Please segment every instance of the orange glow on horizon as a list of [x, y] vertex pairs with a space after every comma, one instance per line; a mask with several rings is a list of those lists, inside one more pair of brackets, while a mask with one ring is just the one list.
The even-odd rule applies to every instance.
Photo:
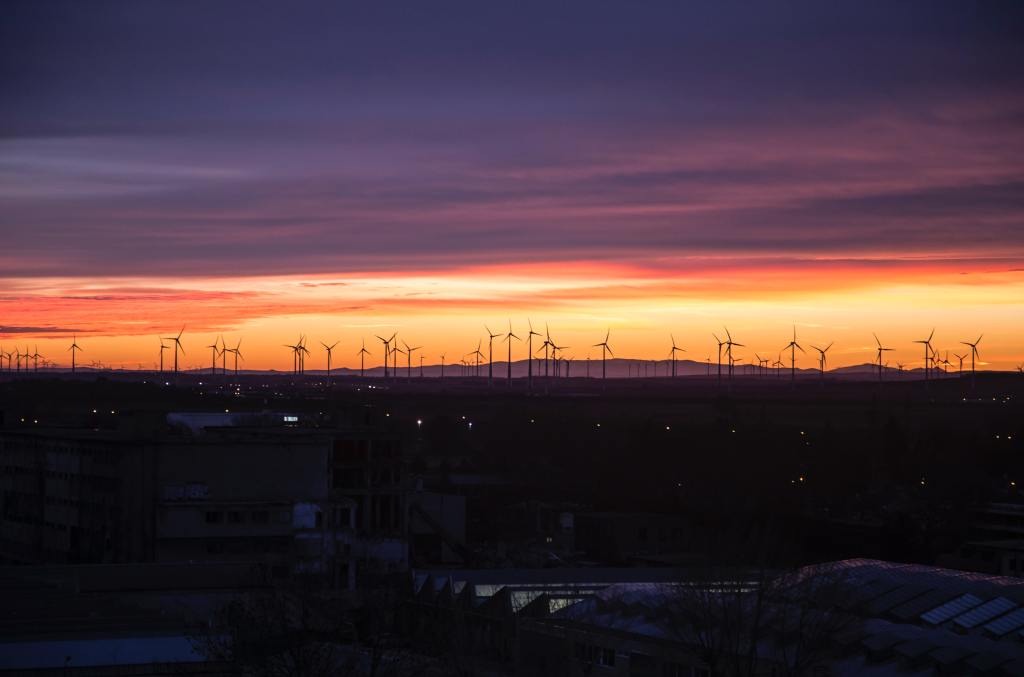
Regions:
[[[425, 364], [437, 363], [442, 352], [452, 361], [474, 350], [487, 324], [494, 332], [505, 332], [510, 318], [517, 333], [525, 333], [527, 317], [542, 331], [546, 321], [559, 344], [570, 346], [565, 355], [585, 360], [610, 326], [616, 357], [666, 359], [670, 331], [687, 351], [679, 357], [702, 362], [716, 351], [711, 334], [727, 325], [744, 347], [742, 357], [776, 357], [795, 326], [808, 355], [798, 355], [798, 367], [816, 367], [811, 346], [834, 342], [829, 367], [860, 364], [874, 360], [873, 331], [896, 351], [887, 354], [891, 365], [920, 366], [922, 355], [912, 341], [936, 327], [936, 349], [951, 356], [984, 331], [983, 368], [1012, 369], [1021, 361], [1024, 320], [1024, 271], [1014, 258], [814, 259], [696, 257], [624, 262], [587, 261], [484, 266], [431, 270], [228, 278], [130, 279], [22, 278], [3, 281], [8, 292], [0, 301], [0, 345], [6, 350], [31, 348], [63, 366], [70, 362], [66, 349], [74, 333], [83, 349], [80, 365], [98, 361], [111, 367], [152, 368], [158, 358], [158, 337], [174, 335], [185, 324], [186, 368], [209, 366], [208, 345], [222, 333], [230, 346], [242, 337], [243, 368], [290, 370], [291, 355], [282, 345], [305, 333], [313, 351], [306, 368], [324, 369], [325, 356], [318, 342], [341, 340], [331, 364], [357, 369], [360, 341], [366, 338], [370, 367], [382, 361], [376, 333], [398, 331], [399, 338], [424, 347]], [[516, 342], [512, 359], [526, 359], [525, 348]], [[494, 358], [503, 360], [507, 349], [496, 341]]]

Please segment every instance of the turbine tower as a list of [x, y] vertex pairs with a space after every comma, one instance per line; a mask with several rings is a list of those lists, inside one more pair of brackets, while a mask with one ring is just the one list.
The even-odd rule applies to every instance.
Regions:
[[717, 343], [718, 352], [717, 361], [717, 379], [719, 387], [721, 385], [721, 381], [722, 375], [721, 365], [722, 347], [725, 343], [716, 335], [718, 334], [712, 334], [715, 339]]
[[295, 344], [283, 344], [283, 347], [289, 348], [292, 352], [293, 356], [293, 376], [298, 374], [299, 356], [299, 343]]
[[725, 341], [728, 366], [728, 374], [731, 383], [734, 373], [734, 366], [735, 362], [732, 351], [732, 347], [745, 347], [744, 344], [740, 344], [733, 341], [730, 333], [726, 326], [724, 328], [727, 335], [727, 340]]
[[411, 363], [412, 353], [423, 348], [420, 346], [410, 347], [403, 339], [403, 344], [406, 348], [405, 352], [407, 356], [407, 381], [411, 383]]
[[331, 368], [332, 352], [334, 348], [338, 343], [338, 340], [329, 346], [325, 343], [321, 341], [321, 345], [325, 348], [327, 356], [327, 380], [330, 381], [331, 377]]
[[173, 342], [174, 358], [174, 373], [178, 374], [178, 352], [180, 351], [183, 356], [185, 353], [180, 340], [184, 330], [184, 325], [178, 335], [174, 337], [164, 337], [164, 340], [169, 340]]
[[795, 325], [793, 327], [793, 338], [789, 344], [784, 349], [791, 349], [791, 382], [795, 384], [795, 350], [800, 349], [802, 353], [805, 353], [804, 349], [797, 343]]
[[827, 360], [826, 353], [832, 346], [834, 342], [830, 342], [830, 344], [823, 349], [812, 345], [811, 347], [819, 353], [819, 369], [821, 382], [823, 383], [824, 370]]
[[386, 339], [377, 334], [376, 337], [383, 343], [384, 349], [384, 379], [388, 379], [389, 362], [391, 346], [390, 345], [397, 335], [395, 332], [390, 338]]
[[540, 336], [542, 335], [532, 329], [532, 323], [528, 318], [528, 325], [529, 329], [527, 337], [528, 349], [528, 387], [532, 392], [533, 386], [532, 359], [533, 355], [532, 346], [532, 339], [533, 335]]
[[680, 348], [675, 344], [674, 335], [670, 334], [671, 342], [670, 356], [671, 360], [671, 377], [675, 378], [677, 375], [676, 352], [685, 352], [685, 349]]
[[207, 348], [211, 348], [211, 375], [216, 374], [216, 359], [220, 352], [219, 347], [219, 340], [215, 340], [214, 344], [206, 346]]
[[[82, 350], [80, 346], [77, 345], [77, 338], [75, 335], [73, 338], [73, 342], [68, 350], [72, 353], [72, 374], [76, 373], [76, 352]], [[20, 358], [19, 360], [19, 370], [20, 368]]]
[[243, 339], [239, 338], [238, 342], [234, 348], [227, 348], [225, 345], [224, 351], [233, 353], [234, 359], [234, 375], [237, 379], [238, 373], [238, 361], [240, 358], [244, 360], [244, 358], [240, 352], [240, 345]]
[[488, 385], [490, 388], [493, 384], [493, 339], [500, 336], [500, 334], [496, 334], [492, 332], [486, 324], [485, 329], [489, 338], [488, 369]]
[[365, 370], [365, 356], [371, 353], [365, 348], [365, 339], [363, 337], [360, 351], [357, 353], [360, 358], [360, 377], [363, 378]]
[[518, 336], [514, 334], [512, 328], [511, 321], [509, 318], [509, 329], [507, 333], [503, 338], [503, 342], [507, 342], [508, 346], [507, 367], [507, 375], [508, 387], [512, 388], [512, 362], [511, 358], [512, 342], [513, 339], [517, 340], [521, 340]]
[[475, 357], [475, 361], [474, 376], [479, 378], [480, 372], [480, 361], [484, 356], [481, 351], [482, 343], [482, 338], [478, 343], [477, 349], [470, 354], [470, 356]]
[[975, 385], [975, 360], [976, 358], [980, 359], [980, 354], [977, 347], [980, 343], [983, 336], [983, 333], [973, 342], [961, 342], [961, 344], [966, 345], [970, 347], [971, 369], [971, 388], [974, 389]]
[[606, 336], [603, 342], [593, 345], [592, 347], [602, 347], [602, 380], [606, 379], [606, 360], [607, 354], [611, 354], [614, 358], [614, 354], [608, 342], [610, 337], [610, 328], [606, 331]]
[[892, 348], [884, 347], [881, 343], [876, 334], [873, 333], [877, 346], [877, 350], [878, 372], [879, 382], [881, 382], [883, 378], [883, 352], [892, 351]]
[[924, 345], [924, 362], [925, 376], [926, 384], [929, 379], [929, 361], [931, 358], [931, 354], [932, 350], [931, 341], [934, 335], [935, 330], [934, 327], [928, 338], [923, 340], [917, 340], [912, 342]]

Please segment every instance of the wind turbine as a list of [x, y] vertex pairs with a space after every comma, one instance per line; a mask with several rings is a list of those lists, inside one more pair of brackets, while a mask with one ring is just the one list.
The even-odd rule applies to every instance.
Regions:
[[529, 329], [527, 337], [528, 349], [528, 387], [532, 392], [533, 384], [532, 361], [533, 354], [532, 347], [532, 336], [542, 336], [539, 333], [534, 331], [532, 327], [532, 323], [528, 318], [528, 323]]
[[304, 334], [300, 339], [298, 346], [299, 356], [299, 371], [300, 375], [304, 375], [305, 358], [312, 353], [305, 346], [306, 338]]
[[980, 359], [980, 354], [977, 348], [983, 336], [983, 333], [973, 342], [961, 342], [961, 344], [970, 346], [971, 368], [971, 386], [973, 391], [975, 384], [975, 361], [976, 357]]
[[411, 361], [412, 353], [417, 350], [421, 350], [422, 346], [410, 347], [403, 339], [403, 344], [406, 348], [405, 352], [407, 356], [407, 381], [411, 382]]
[[610, 328], [606, 331], [606, 336], [603, 342], [593, 345], [592, 347], [602, 347], [602, 380], [606, 379], [606, 355], [611, 353], [614, 358], [614, 354], [608, 342], [610, 337]]
[[185, 353], [180, 340], [184, 330], [184, 325], [177, 336], [173, 337], [164, 337], [164, 340], [168, 340], [173, 341], [174, 357], [174, 373], [178, 374], [178, 355], [179, 349], [183, 356]]
[[485, 329], [489, 338], [488, 370], [488, 385], [490, 388], [493, 384], [493, 339], [500, 336], [500, 334], [496, 334], [492, 332], [486, 324]]
[[878, 374], [879, 378], [879, 382], [881, 382], [883, 378], [883, 352], [892, 351], [892, 348], [883, 347], [876, 334], [873, 333], [877, 346]]
[[234, 348], [228, 348], [225, 346], [224, 350], [227, 352], [231, 352], [234, 356], [234, 375], [237, 379], [238, 373], [238, 362], [239, 358], [244, 359], [240, 352], [240, 345], [243, 339], [239, 338], [238, 342]]
[[216, 374], [216, 359], [220, 352], [219, 345], [219, 339], [212, 344], [205, 347], [211, 348], [211, 375]]
[[511, 357], [512, 339], [521, 340], [518, 336], [513, 333], [512, 328], [511, 321], [509, 318], [509, 328], [508, 333], [504, 336], [503, 341], [508, 343], [507, 379], [509, 388], [512, 388], [512, 362]]
[[33, 349], [33, 353], [31, 356], [33, 360], [33, 372], [36, 373], [38, 372], [38, 362], [40, 357], [42, 357], [38, 352], [38, 347], [36, 344]]
[[745, 347], [744, 344], [735, 343], [732, 339], [729, 330], [725, 326], [725, 331], [727, 335], [727, 339], [725, 343], [728, 363], [728, 372], [731, 383], [732, 377], [733, 379], [735, 359], [733, 358], [732, 347]]
[[674, 335], [670, 334], [671, 342], [670, 356], [671, 360], [671, 375], [674, 379], [677, 375], [676, 356], [676, 352], [685, 352], [685, 349], [680, 348], [675, 344]]
[[712, 334], [715, 339], [717, 343], [718, 350], [717, 363], [717, 377], [718, 385], [721, 386], [721, 379], [722, 375], [721, 371], [721, 365], [722, 347], [725, 343], [716, 335], [718, 334]]
[[330, 382], [331, 374], [331, 368], [332, 352], [334, 348], [338, 343], [338, 340], [329, 346], [325, 343], [321, 341], [321, 345], [325, 348], [327, 355], [327, 378]]
[[553, 373], [554, 377], [558, 378], [561, 376], [560, 371], [559, 359], [557, 356], [559, 351], [563, 351], [569, 348], [569, 346], [558, 346], [552, 343], [552, 353]]
[[480, 372], [480, 361], [484, 356], [481, 351], [482, 343], [482, 339], [478, 341], [478, 346], [476, 350], [469, 355], [475, 357], [475, 361], [474, 376], [479, 378]]
[[924, 345], [924, 361], [925, 377], [926, 383], [929, 379], [929, 361], [931, 358], [932, 347], [930, 342], [934, 335], [935, 330], [934, 327], [928, 338], [923, 340], [917, 340], [912, 342]]
[[400, 354], [406, 354], [407, 352], [398, 347], [396, 340], [395, 344], [391, 351], [393, 359], [392, 377], [397, 380], [398, 376], [397, 357]]
[[360, 356], [360, 377], [364, 378], [365, 364], [364, 360], [366, 355], [370, 354], [368, 350], [366, 350], [365, 345], [365, 337], [362, 341], [360, 352], [356, 353]]
[[389, 363], [390, 352], [391, 348], [390, 344], [395, 338], [397, 334], [395, 333], [390, 338], [386, 339], [377, 334], [376, 337], [383, 343], [384, 349], [384, 375], [385, 381], [388, 377]]
[[222, 371], [221, 373], [226, 376], [226, 356], [228, 352], [226, 342], [221, 334], [220, 338], [221, 346]]
[[283, 344], [283, 347], [289, 348], [293, 354], [293, 375], [298, 375], [299, 367], [299, 343], [295, 344]]
[[[82, 350], [80, 346], [77, 345], [77, 336], [73, 336], [73, 342], [68, 350], [72, 353], [72, 374], [74, 374], [76, 370], [76, 352]], [[20, 367], [20, 360], [19, 365]]]
[[548, 354], [549, 348], [554, 344], [551, 342], [549, 329], [547, 323], [545, 325], [545, 339], [542, 345], [545, 351], [544, 364], [544, 373], [545, 377], [548, 377]]
[[823, 349], [812, 345], [811, 347], [819, 353], [819, 365], [820, 377], [823, 384], [823, 377], [825, 365], [827, 361], [826, 353], [832, 346], [835, 342], [830, 342], [830, 344]]
[[795, 325], [793, 327], [793, 338], [789, 344], [783, 349], [787, 348], [791, 350], [791, 381], [795, 384], [795, 350], [800, 349], [802, 353], [805, 353], [804, 349], [797, 343]]
[[445, 360], [446, 354], [441, 352], [440, 356], [441, 362], [441, 373], [440, 378], [444, 379]]
[[169, 347], [164, 344], [164, 339], [161, 338], [160, 341], [159, 370], [162, 374], [164, 370], [164, 351], [169, 348]]

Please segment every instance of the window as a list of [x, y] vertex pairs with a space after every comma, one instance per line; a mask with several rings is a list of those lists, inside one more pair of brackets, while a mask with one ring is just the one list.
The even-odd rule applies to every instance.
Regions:
[[251, 521], [255, 524], [267, 524], [269, 521], [269, 512], [266, 510], [255, 510], [251, 512]]
[[239, 524], [244, 521], [243, 514], [239, 511], [227, 511], [227, 522], [230, 524]]
[[223, 520], [223, 513], [219, 511], [205, 511], [205, 522], [208, 524], [220, 524]]

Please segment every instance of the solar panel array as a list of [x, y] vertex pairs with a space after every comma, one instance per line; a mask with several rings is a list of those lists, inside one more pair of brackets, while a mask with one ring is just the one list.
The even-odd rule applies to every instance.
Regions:
[[970, 593], [966, 593], [921, 615], [921, 619], [926, 622], [935, 625], [941, 624], [954, 618], [982, 604], [983, 600]]
[[1017, 608], [1017, 609], [994, 620], [985, 625], [983, 629], [990, 634], [997, 637], [1001, 637], [1009, 633], [1024, 627], [1024, 608]]
[[1004, 597], [999, 597], [990, 600], [959, 616], [954, 619], [954, 625], [964, 629], [971, 629], [981, 624], [1000, 616], [1017, 607], [1015, 603]]

